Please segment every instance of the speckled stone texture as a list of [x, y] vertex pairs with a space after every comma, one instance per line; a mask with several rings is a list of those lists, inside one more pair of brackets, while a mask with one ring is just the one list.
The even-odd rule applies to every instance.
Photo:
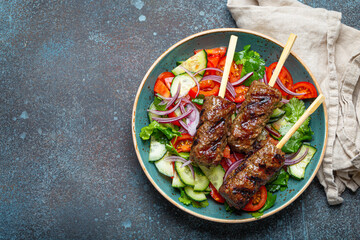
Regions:
[[[226, 0], [184, 1], [143, 1], [139, 0], [123, 1], [4, 1], [0, 2], [0, 226], [0, 239], [213, 239], [233, 238], [266, 239], [358, 239], [360, 234], [360, 192], [354, 193], [347, 191], [343, 194], [345, 201], [341, 206], [328, 206], [323, 189], [317, 180], [292, 204], [284, 210], [264, 220], [246, 224], [228, 225], [209, 222], [192, 216], [178, 209], [168, 202], [153, 188], [140, 167], [134, 151], [131, 135], [131, 110], [137, 89], [147, 70], [158, 56], [174, 43], [194, 33], [209, 29], [236, 26], [226, 8]], [[360, 28], [360, 1], [326, 0], [304, 1], [309, 5], [343, 12], [343, 22], [353, 27]]]

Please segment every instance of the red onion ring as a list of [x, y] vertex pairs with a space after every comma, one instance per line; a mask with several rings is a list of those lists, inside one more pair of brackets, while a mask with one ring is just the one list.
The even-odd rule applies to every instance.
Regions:
[[[192, 173], [193, 178], [195, 179], [195, 175], [194, 170], [192, 165], [190, 164], [188, 163], [189, 161], [181, 157], [177, 156], [169, 156], [163, 159], [166, 161], [172, 162], [179, 161], [185, 163], [180, 167], [184, 167], [184, 164], [188, 164], [190, 165], [187, 165]], [[191, 163], [191, 160], [190, 162]]]
[[300, 162], [301, 161], [305, 158], [309, 150], [309, 148], [306, 148], [306, 150], [303, 155], [298, 158], [296, 158], [297, 156], [296, 157], [295, 155], [295, 159], [285, 159], [285, 161], [284, 165], [293, 165]]
[[270, 133], [274, 135], [275, 137], [280, 138], [281, 136], [282, 135], [270, 127], [266, 125], [265, 127], [265, 131], [266, 130]]
[[[211, 80], [217, 82], [221, 84], [222, 77], [217, 75], [210, 75], [203, 77], [201, 80], [201, 81], [206, 80]], [[234, 88], [232, 84], [229, 84], [229, 81], [226, 87], [226, 88], [229, 92], [234, 98], [236, 97], [236, 93]]]
[[181, 87], [181, 83], [179, 83], [177, 90], [175, 94], [167, 104], [166, 107], [166, 109], [170, 106], [176, 101], [179, 96], [180, 91]]
[[223, 179], [225, 180], [229, 174], [237, 168], [243, 161], [237, 161], [233, 163], [232, 164], [228, 169], [225, 174]]
[[186, 161], [181, 167], [182, 168], [192, 163], [192, 161], [190, 160]]
[[161, 118], [153, 117], [152, 119], [160, 123], [172, 123], [172, 122], [180, 120], [184, 118], [190, 114], [193, 110], [194, 109], [189, 109], [187, 112], [179, 116], [170, 118]]
[[251, 72], [245, 75], [241, 78], [235, 82], [231, 83], [232, 86], [236, 86], [242, 83], [252, 76], [253, 74], [253, 72]]
[[205, 71], [208, 70], [213, 70], [218, 71], [222, 73], [223, 73], [223, 70], [219, 69], [220, 68], [208, 67], [210, 68], [205, 68], [200, 70], [195, 73], [194, 72], [194, 76], [195, 76], [201, 72], [205, 70]]
[[307, 93], [297, 93], [293, 92], [286, 88], [279, 78], [277, 78], [276, 82], [282, 90], [288, 94], [295, 96], [300, 96], [305, 94]]
[[200, 86], [199, 83], [192, 73], [182, 66], [180, 64], [179, 67], [183, 69], [192, 79], [195, 83], [197, 87], [197, 92], [195, 96], [196, 98], [198, 95], [200, 90]]
[[178, 108], [181, 103], [181, 99], [172, 109], [166, 111], [152, 110], [146, 110], [149, 112], [153, 113], [157, 115], [167, 115], [173, 112]]
[[285, 104], [286, 104], [290, 101], [289, 100], [282, 98], [281, 102]]
[[263, 79], [265, 84], [268, 85], [268, 81], [267, 76], [265, 71]]

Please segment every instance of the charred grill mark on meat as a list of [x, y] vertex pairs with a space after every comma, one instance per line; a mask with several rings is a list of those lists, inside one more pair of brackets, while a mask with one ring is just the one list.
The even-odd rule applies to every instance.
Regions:
[[245, 153], [252, 151], [254, 142], [265, 126], [266, 123], [269, 119], [273, 111], [282, 99], [280, 91], [257, 81], [254, 81], [251, 85], [246, 95], [245, 100], [242, 104], [239, 113], [228, 130], [228, 143], [232, 150], [236, 152]]
[[200, 120], [190, 153], [190, 160], [203, 165], [209, 166], [218, 164], [221, 160], [223, 156], [223, 151], [227, 144], [226, 132], [231, 123], [231, 115], [235, 112], [236, 104], [223, 98], [215, 96], [209, 96], [205, 98], [202, 110], [200, 114]]
[[220, 194], [224, 197], [229, 205], [234, 207], [239, 210], [245, 206], [253, 195], [257, 192], [260, 187], [265, 184], [280, 170], [284, 163], [284, 153], [269, 141], [263, 142], [263, 147], [250, 156], [236, 169], [227, 176], [219, 190]]

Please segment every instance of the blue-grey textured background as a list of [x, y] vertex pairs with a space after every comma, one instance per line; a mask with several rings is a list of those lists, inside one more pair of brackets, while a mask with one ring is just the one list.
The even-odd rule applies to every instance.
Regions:
[[[301, 197], [283, 211], [263, 220], [246, 224], [229, 225], [209, 222], [186, 214], [169, 203], [154, 189], [142, 171], [133, 149], [130, 123], [133, 100], [142, 78], [155, 59], [172, 44], [194, 33], [209, 29], [235, 26], [223, 0], [185, 1], [144, 1], [140, 0], [120, 1], [10, 1], [0, 0], [0, 211], [0, 239], [168, 239], [219, 239], [223, 238], [276, 239], [358, 239], [360, 234], [360, 192], [354, 193], [347, 191], [343, 194], [345, 201], [341, 206], [328, 206], [322, 186], [315, 180]], [[343, 12], [343, 22], [360, 30], [360, 0], [333, 1], [314, 0], [302, 2], [314, 7], [320, 7]]]

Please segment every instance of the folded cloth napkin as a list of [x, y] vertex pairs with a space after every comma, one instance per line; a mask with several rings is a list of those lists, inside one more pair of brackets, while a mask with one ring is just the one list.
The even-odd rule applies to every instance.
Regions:
[[340, 204], [343, 200], [340, 196], [346, 187], [356, 192], [360, 185], [360, 99], [359, 95], [360, 87], [360, 32], [341, 23], [341, 13], [317, 8], [312, 8], [294, 0], [228, 0], [228, 8], [236, 22], [237, 26], [241, 28], [254, 30], [265, 34], [285, 43], [290, 33], [294, 33], [298, 36], [293, 49], [308, 66], [319, 83], [326, 98], [326, 103], [328, 114], [328, 138], [326, 151], [322, 165], [317, 175], [320, 182], [324, 187], [330, 205]]

